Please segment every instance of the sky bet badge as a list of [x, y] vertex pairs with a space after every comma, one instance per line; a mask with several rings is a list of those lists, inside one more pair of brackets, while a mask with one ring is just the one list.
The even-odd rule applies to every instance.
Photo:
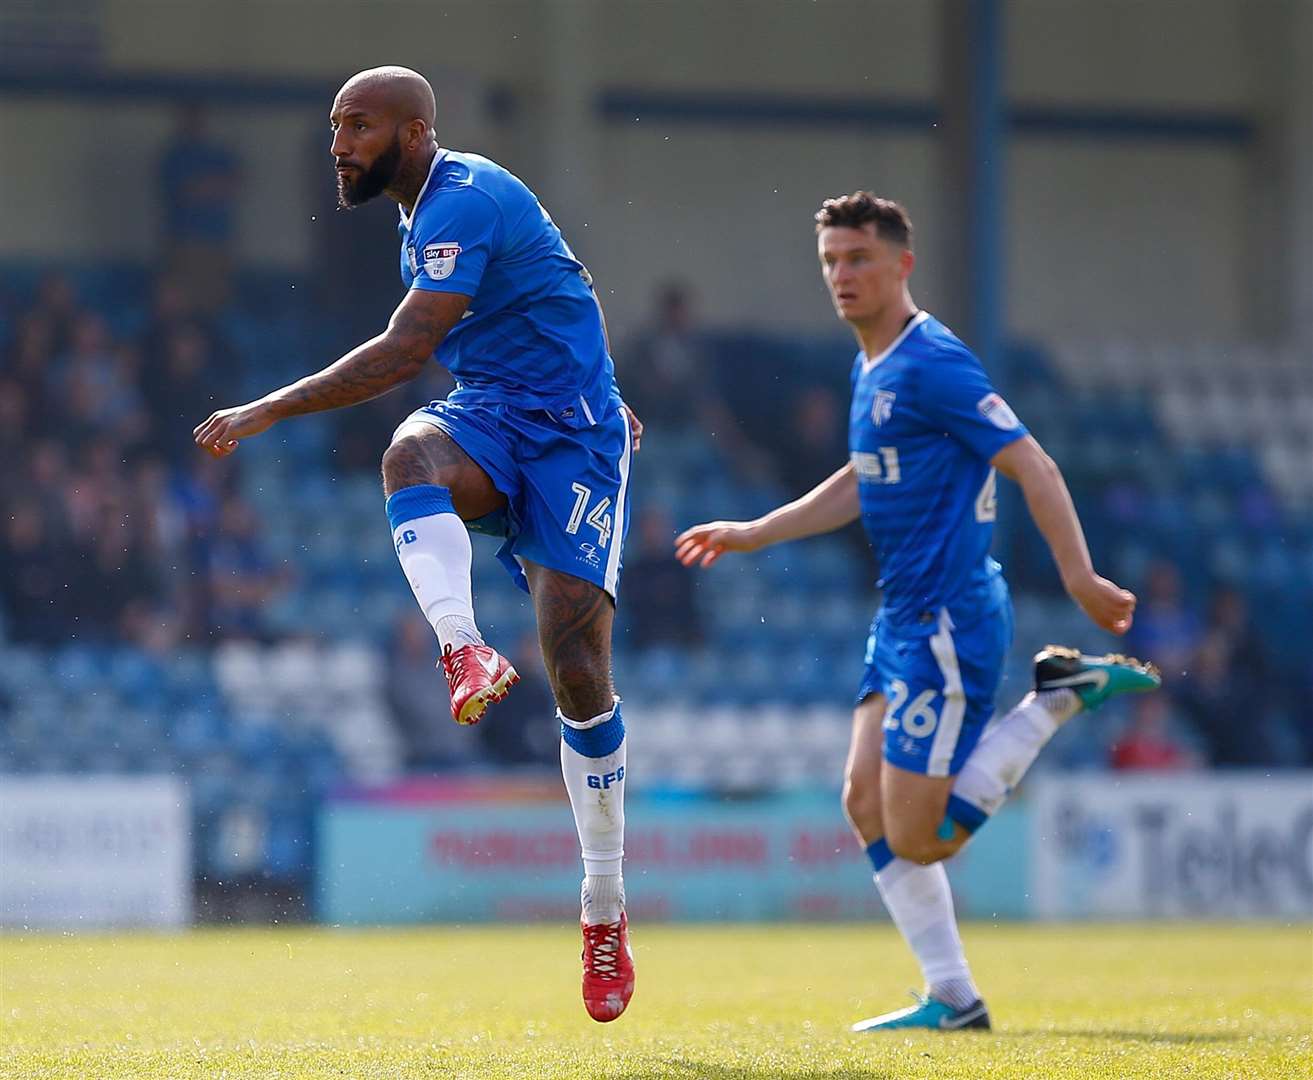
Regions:
[[453, 243], [437, 243], [425, 245], [423, 252], [423, 264], [425, 272], [434, 280], [443, 280], [449, 277], [454, 270], [457, 257], [461, 250], [460, 245]]

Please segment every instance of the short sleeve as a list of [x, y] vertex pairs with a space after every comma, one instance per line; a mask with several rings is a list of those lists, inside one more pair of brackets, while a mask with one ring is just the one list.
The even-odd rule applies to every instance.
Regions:
[[489, 260], [495, 252], [500, 239], [501, 217], [497, 204], [490, 196], [474, 188], [466, 187], [440, 192], [421, 207], [411, 231], [415, 262], [413, 288], [475, 296]]
[[920, 385], [921, 405], [927, 419], [966, 447], [979, 458], [988, 461], [1003, 448], [1027, 434], [1027, 430], [1007, 403], [990, 382], [983, 368], [975, 357], [965, 352], [942, 357], [942, 366], [927, 372]]

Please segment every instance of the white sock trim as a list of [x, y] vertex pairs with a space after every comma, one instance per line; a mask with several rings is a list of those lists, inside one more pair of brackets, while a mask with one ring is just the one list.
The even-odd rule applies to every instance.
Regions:
[[579, 721], [567, 718], [558, 707], [556, 715], [560, 722], [576, 730], [587, 730], [600, 725], [612, 719], [615, 712], [616, 705], [614, 703], [611, 709], [587, 720]]

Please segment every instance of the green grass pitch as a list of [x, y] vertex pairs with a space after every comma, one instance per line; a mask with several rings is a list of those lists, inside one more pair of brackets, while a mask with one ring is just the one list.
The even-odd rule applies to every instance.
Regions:
[[1219, 925], [967, 926], [963, 936], [996, 1020], [994, 1033], [850, 1035], [850, 1021], [905, 1004], [905, 990], [918, 982], [912, 960], [887, 924], [866, 926], [640, 927], [634, 932], [639, 986], [628, 1013], [612, 1025], [596, 1025], [584, 1014], [578, 992], [578, 936], [563, 928], [439, 928], [350, 932], [319, 929], [202, 930], [174, 935], [11, 935], [0, 938], [0, 1077], [150, 1078], [614, 1077], [755, 1080], [759, 1078], [928, 1077], [1313, 1077], [1313, 927]]

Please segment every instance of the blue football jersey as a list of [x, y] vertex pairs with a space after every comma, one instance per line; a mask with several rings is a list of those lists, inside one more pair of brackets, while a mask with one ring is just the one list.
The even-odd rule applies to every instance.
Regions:
[[862, 521], [881, 567], [882, 619], [904, 633], [935, 633], [940, 609], [946, 607], [955, 624], [962, 625], [998, 607], [1007, 596], [998, 564], [988, 555], [996, 516], [995, 473], [988, 461], [1001, 449], [1027, 432], [991, 384], [980, 362], [952, 332], [926, 312], [918, 312], [884, 354], [870, 359], [860, 352], [853, 365], [849, 449], [858, 480]]
[[481, 156], [439, 148], [411, 215], [401, 212], [401, 275], [406, 287], [463, 294], [472, 298], [466, 316], [448, 334], [434, 357], [451, 372], [458, 385], [448, 399], [456, 404], [483, 402], [546, 410], [568, 427], [584, 429], [606, 416], [611, 399], [619, 400], [599, 308], [589, 276], [531, 190], [508, 170]]

